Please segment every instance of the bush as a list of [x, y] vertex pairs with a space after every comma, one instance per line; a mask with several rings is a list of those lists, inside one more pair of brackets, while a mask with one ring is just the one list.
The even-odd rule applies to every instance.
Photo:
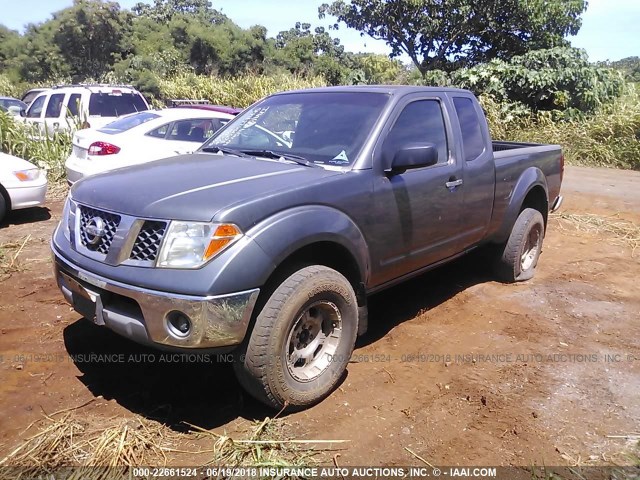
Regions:
[[461, 69], [450, 73], [439, 71], [427, 72], [423, 80], [425, 84], [456, 87], [468, 89], [479, 95], [490, 95], [501, 102], [514, 102], [525, 105], [535, 111], [557, 111], [555, 117], [575, 118], [584, 113], [594, 112], [598, 108], [620, 96], [624, 89], [625, 82], [622, 73], [613, 69], [589, 64], [585, 50], [562, 47], [533, 51], [524, 55], [515, 57], [508, 61], [495, 60], [469, 68]]

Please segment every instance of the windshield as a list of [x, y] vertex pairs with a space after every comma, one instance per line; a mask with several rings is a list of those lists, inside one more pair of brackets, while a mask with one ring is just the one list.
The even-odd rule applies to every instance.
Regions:
[[100, 132], [111, 134], [120, 133], [131, 129], [149, 121], [161, 117], [154, 113], [146, 111], [126, 116], [126, 117], [116, 120], [99, 129]]
[[26, 106], [27, 107], [25, 103], [19, 100], [10, 98], [0, 98], [0, 107], [2, 107], [7, 110], [11, 107], [17, 107], [20, 109], [26, 109]]
[[258, 156], [262, 153], [281, 154], [284, 158], [296, 156], [319, 165], [346, 167], [353, 164], [388, 98], [385, 93], [351, 92], [308, 92], [276, 95], [268, 98], [245, 111], [229, 124], [227, 128], [215, 134], [201, 149], [212, 149], [219, 146], [228, 151], [233, 150]]

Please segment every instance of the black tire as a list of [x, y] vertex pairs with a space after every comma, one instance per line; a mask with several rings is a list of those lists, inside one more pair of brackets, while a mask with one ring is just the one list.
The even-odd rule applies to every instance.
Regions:
[[8, 209], [7, 202], [2, 192], [0, 190], [0, 224], [2, 223], [7, 213]]
[[[346, 278], [338, 272], [325, 266], [313, 265], [298, 270], [283, 281], [273, 292], [257, 316], [253, 329], [235, 355], [234, 370], [240, 383], [253, 397], [275, 409], [299, 410], [317, 403], [331, 393], [341, 379], [354, 348], [358, 325], [358, 309], [355, 292]], [[296, 358], [302, 352], [316, 352], [309, 355], [312, 359]], [[316, 324], [320, 325], [319, 330], [314, 330]]]
[[542, 245], [545, 232], [544, 220], [542, 214], [538, 211], [527, 207], [519, 215], [513, 227], [508, 240], [501, 251], [495, 265], [495, 270], [500, 280], [509, 283], [524, 281], [531, 279], [534, 275], [540, 254], [542, 250]]

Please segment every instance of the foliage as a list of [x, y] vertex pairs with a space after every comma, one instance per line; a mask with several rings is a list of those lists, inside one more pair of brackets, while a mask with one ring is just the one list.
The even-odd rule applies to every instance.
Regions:
[[446, 0], [336, 0], [329, 4], [323, 4], [319, 9], [319, 14], [322, 19], [328, 14], [337, 17], [338, 21], [369, 35], [374, 38], [384, 40], [392, 49], [392, 55], [407, 54], [423, 75], [430, 69], [452, 70], [464, 65], [474, 64], [496, 58], [508, 58], [536, 49], [550, 48], [567, 44], [564, 36], [576, 34], [581, 25], [580, 16], [586, 8], [586, 0], [557, 0], [553, 2], [542, 0]]
[[72, 146], [72, 132], [56, 132], [51, 138], [45, 135], [40, 135], [39, 126], [17, 122], [12, 116], [0, 111], [0, 151], [26, 159], [49, 171], [49, 179], [55, 182], [64, 178], [64, 162], [71, 152]]
[[602, 66], [613, 68], [622, 71], [625, 77], [628, 81], [637, 83], [640, 82], [640, 57], [636, 56], [627, 57], [617, 61], [609, 62], [602, 62]]
[[113, 65], [115, 57], [127, 54], [124, 44], [125, 39], [129, 36], [130, 14], [125, 11], [121, 11], [117, 2], [98, 2], [90, 0], [74, 0], [74, 5], [54, 14], [52, 22], [56, 30], [53, 36], [53, 43], [59, 48], [61, 56], [72, 78], [78, 80], [88, 77], [99, 78], [109, 71]]
[[0, 73], [0, 96], [8, 96], [16, 98], [20, 98], [23, 92], [19, 88], [16, 84], [11, 81], [6, 75]]
[[624, 82], [621, 74], [613, 69], [590, 65], [585, 51], [571, 48], [559, 47], [554, 49], [533, 51], [521, 56], [514, 57], [509, 61], [497, 60], [448, 73], [441, 71], [429, 71], [425, 77], [425, 83], [436, 85], [448, 85], [473, 90], [477, 95], [488, 94], [501, 101], [509, 101], [524, 104], [535, 110], [554, 110], [561, 111], [564, 118], [578, 115], [582, 112], [592, 112], [600, 106], [618, 97], [623, 90]]
[[497, 101], [489, 96], [480, 97], [487, 116], [493, 138], [516, 141], [558, 144], [562, 146], [567, 162], [571, 164], [622, 168], [640, 170], [640, 93], [631, 85], [622, 97], [609, 104], [601, 105], [593, 115], [558, 122], [550, 112], [533, 113], [523, 105]]
[[190, 73], [183, 73], [172, 78], [158, 80], [162, 99], [175, 99], [180, 98], [205, 99], [215, 104], [227, 105], [239, 107], [246, 107], [265, 96], [280, 91], [307, 88], [326, 85], [320, 77], [304, 78], [288, 75], [262, 76], [247, 75], [231, 78], [210, 77], [200, 76]]

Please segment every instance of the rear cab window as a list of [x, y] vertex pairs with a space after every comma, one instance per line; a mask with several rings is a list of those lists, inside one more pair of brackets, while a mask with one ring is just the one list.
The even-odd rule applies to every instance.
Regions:
[[89, 104], [89, 116], [116, 117], [142, 111], [148, 110], [148, 107], [143, 97], [138, 93], [124, 93], [114, 89], [112, 92], [99, 92], [91, 93]]
[[482, 131], [480, 120], [473, 101], [467, 97], [454, 97], [453, 101], [461, 130], [464, 155], [465, 161], [472, 161], [479, 157], [485, 150], [485, 140]]

